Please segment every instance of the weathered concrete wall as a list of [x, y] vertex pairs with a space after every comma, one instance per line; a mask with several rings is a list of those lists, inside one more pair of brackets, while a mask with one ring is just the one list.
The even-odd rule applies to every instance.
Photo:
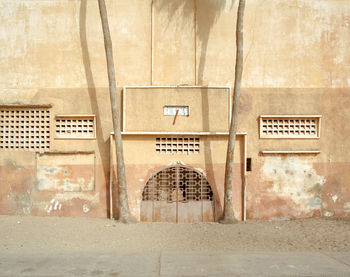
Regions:
[[[16, 103], [27, 104], [52, 104], [50, 120], [50, 153], [38, 153], [22, 151], [1, 150], [0, 161], [0, 186], [3, 191], [1, 195], [1, 206], [0, 213], [7, 213], [43, 215], [70, 215], [106, 217], [108, 211], [106, 185], [109, 179], [109, 143], [110, 121], [111, 115], [107, 89], [43, 89], [10, 93], [1, 92], [2, 104]], [[56, 114], [96, 114], [96, 139], [82, 140], [56, 139], [55, 131], [55, 118]]]
[[[148, 132], [152, 131], [163, 132], [227, 132], [229, 124], [230, 110], [230, 88], [168, 88], [150, 88], [146, 89], [134, 88], [126, 88], [123, 96], [124, 110], [123, 131], [129, 131]], [[187, 106], [189, 110], [189, 116], [184, 116], [178, 115], [174, 125], [174, 116], [163, 116], [163, 108], [166, 106]]]
[[35, 181], [34, 166], [35, 168], [34, 159], [34, 153], [26, 152], [17, 155], [13, 153], [7, 153], [2, 151], [1, 155], [0, 172], [0, 210], [1, 214], [31, 214], [32, 206], [31, 192]]
[[[350, 32], [350, 0], [291, 1], [275, 0], [254, 0], [246, 2], [243, 86], [238, 130], [248, 132], [248, 157], [252, 157], [252, 171], [247, 174], [247, 218], [298, 217], [325, 215], [348, 215], [350, 211], [349, 157], [350, 79]], [[81, 191], [64, 191], [60, 182], [55, 191], [38, 189], [37, 174], [38, 160], [33, 152], [0, 150], [0, 214], [33, 214], [107, 216], [109, 204], [108, 184], [109, 180], [109, 135], [112, 130], [105, 56], [97, 0], [53, 0], [49, 1], [31, 0], [2, 0], [0, 4], [0, 104], [51, 104], [51, 151], [94, 151], [94, 190], [85, 190], [83, 185]], [[109, 0], [107, 4], [115, 58], [117, 82], [120, 87], [127, 85], [232, 85], [234, 77], [236, 1], [196, 0], [171, 1], [165, 0], [144, 1], [130, 0], [113, 1]], [[258, 117], [264, 114], [322, 114], [322, 127], [320, 139], [259, 139]], [[135, 160], [145, 148], [139, 149], [149, 138], [135, 140], [125, 137], [127, 170], [135, 173], [136, 179], [131, 181], [130, 194], [134, 214], [138, 214], [136, 203], [142, 186], [136, 178], [146, 179], [155, 170], [180, 159]], [[56, 140], [54, 134], [54, 117], [58, 114], [96, 114], [96, 140]], [[222, 195], [222, 187], [224, 151], [220, 148], [220, 157], [214, 160], [184, 160], [186, 164], [201, 168]], [[261, 150], [321, 150], [319, 155], [261, 155]], [[50, 166], [75, 164], [70, 157], [66, 163], [58, 154], [50, 162]], [[224, 99], [211, 99], [208, 108], [222, 107]], [[216, 138], [205, 146], [206, 151], [213, 151]], [[92, 161], [88, 159], [76, 165], [92, 167]], [[214, 120], [209, 125], [214, 128], [226, 123]], [[91, 169], [85, 177], [91, 181]], [[237, 189], [238, 198], [242, 193]]]
[[[302, 217], [322, 215], [345, 215], [349, 213], [348, 204], [350, 200], [348, 176], [349, 160], [349, 155], [346, 150], [350, 147], [348, 139], [349, 133], [348, 121], [350, 117], [349, 102], [349, 89], [243, 89], [239, 128], [247, 127], [248, 135], [248, 157], [252, 157], [253, 171], [247, 175], [248, 189], [248, 218], [288, 217]], [[320, 139], [258, 139], [258, 117], [262, 114], [322, 114], [322, 125]], [[283, 155], [262, 155], [261, 150], [320, 150], [321, 154]]]
[[[190, 0], [174, 1], [161, 0], [153, 1], [130, 1], [107, 1], [107, 6], [116, 62], [117, 80], [120, 85], [171, 84], [197, 84], [222, 85], [233, 84], [235, 48], [235, 21], [237, 1]], [[349, 86], [349, 58], [350, 36], [348, 31], [350, 10], [347, 0], [294, 1], [272, 0], [266, 1], [254, 0], [247, 3], [245, 15], [245, 29], [243, 86], [258, 88], [264, 87], [313, 88], [331, 87], [338, 88]], [[1, 49], [0, 85], [2, 89], [56, 88], [106, 87], [107, 79], [102, 32], [96, 0], [54, 0], [50, 1], [2, 0], [1, 5], [0, 41]]]

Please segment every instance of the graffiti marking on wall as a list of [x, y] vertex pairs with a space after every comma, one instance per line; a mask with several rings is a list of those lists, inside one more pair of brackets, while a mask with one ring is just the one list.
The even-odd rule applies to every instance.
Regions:
[[49, 215], [54, 209], [54, 211], [61, 210], [62, 206], [62, 202], [61, 204], [58, 200], [55, 199], [52, 199], [49, 204], [45, 206], [45, 210]]

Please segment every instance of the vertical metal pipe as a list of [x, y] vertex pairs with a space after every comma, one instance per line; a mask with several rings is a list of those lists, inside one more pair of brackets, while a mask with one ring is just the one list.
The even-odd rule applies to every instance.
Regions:
[[246, 221], [246, 194], [247, 180], [246, 182], [247, 176], [247, 167], [246, 163], [247, 159], [247, 135], [244, 135], [244, 169], [243, 184], [244, 188], [243, 193], [243, 221]]
[[154, 222], [154, 203], [155, 199], [154, 188], [154, 181], [155, 177], [154, 179], [155, 176], [152, 176], [151, 178], [152, 192], [152, 222]]
[[178, 223], [178, 203], [179, 199], [178, 198], [179, 182], [179, 165], [176, 165], [175, 168], [176, 184], [175, 190], [176, 192], [176, 223]]
[[201, 187], [200, 191], [201, 207], [201, 212], [202, 222], [204, 221], [203, 208], [203, 178], [205, 177], [201, 176]]
[[109, 190], [110, 196], [109, 194], [110, 202], [110, 219], [113, 219], [113, 183], [113, 177], [114, 173], [113, 166], [113, 136], [111, 133], [110, 138], [110, 167]]

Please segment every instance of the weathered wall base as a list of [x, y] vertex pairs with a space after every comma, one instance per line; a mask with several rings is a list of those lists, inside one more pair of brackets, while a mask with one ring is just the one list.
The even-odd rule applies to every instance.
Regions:
[[350, 178], [346, 177], [350, 169], [350, 163], [313, 163], [311, 160], [316, 158], [305, 157], [296, 155], [286, 155], [284, 156], [272, 156], [264, 158], [264, 163], [260, 166], [260, 170], [251, 174], [248, 180], [249, 185], [248, 189], [247, 210], [247, 218], [252, 219], [289, 218], [300, 218], [324, 216], [348, 216], [350, 212], [350, 194], [345, 185], [347, 182], [342, 178]]

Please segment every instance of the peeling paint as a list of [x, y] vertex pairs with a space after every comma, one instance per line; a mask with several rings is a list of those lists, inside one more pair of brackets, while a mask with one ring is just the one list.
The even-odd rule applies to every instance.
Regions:
[[332, 199], [335, 204], [338, 198], [338, 196], [337, 195], [333, 195], [332, 198]]
[[10, 188], [9, 192], [6, 196], [6, 198], [10, 201], [16, 204], [18, 212], [24, 214], [30, 214], [32, 210], [32, 201], [30, 195], [30, 191], [20, 192], [15, 191], [13, 190], [11, 185], [9, 186]]
[[84, 213], [88, 213], [90, 210], [90, 206], [86, 204], [83, 204], [83, 211]]
[[79, 174], [79, 167], [69, 166], [37, 166], [37, 188], [42, 191], [46, 190], [50, 191], [61, 190], [69, 192], [70, 191], [92, 191], [94, 187], [94, 177], [92, 172], [88, 171], [85, 178], [73, 175], [75, 174]]
[[350, 212], [350, 202], [346, 202], [345, 204], [344, 202], [344, 208], [345, 212]]
[[266, 157], [264, 165], [262, 168], [262, 173], [267, 179], [272, 181], [272, 186], [269, 190], [280, 197], [290, 199], [296, 203], [302, 211], [307, 212], [316, 209], [320, 209], [322, 200], [318, 196], [321, 187], [325, 182], [325, 178], [317, 174], [312, 165], [298, 157], [294, 156], [290, 156], [282, 158], [278, 156], [273, 156], [269, 157]]
[[324, 214], [324, 216], [329, 217], [333, 216], [334, 214], [334, 212], [325, 211]]
[[79, 199], [91, 202], [91, 203], [100, 204], [99, 193], [89, 194], [82, 192], [66, 192], [64, 193], [56, 193], [54, 198], [60, 201], [67, 201], [75, 199]]
[[323, 201], [325, 202], [322, 202], [322, 208], [324, 209], [328, 208], [328, 206], [327, 202]]
[[319, 206], [322, 202], [322, 200], [320, 198], [316, 197], [316, 199], [315, 197], [309, 205], [312, 206]]
[[174, 161], [176, 162], [172, 162], [167, 165], [168, 166], [183, 165], [185, 165], [185, 163], [181, 161]]

